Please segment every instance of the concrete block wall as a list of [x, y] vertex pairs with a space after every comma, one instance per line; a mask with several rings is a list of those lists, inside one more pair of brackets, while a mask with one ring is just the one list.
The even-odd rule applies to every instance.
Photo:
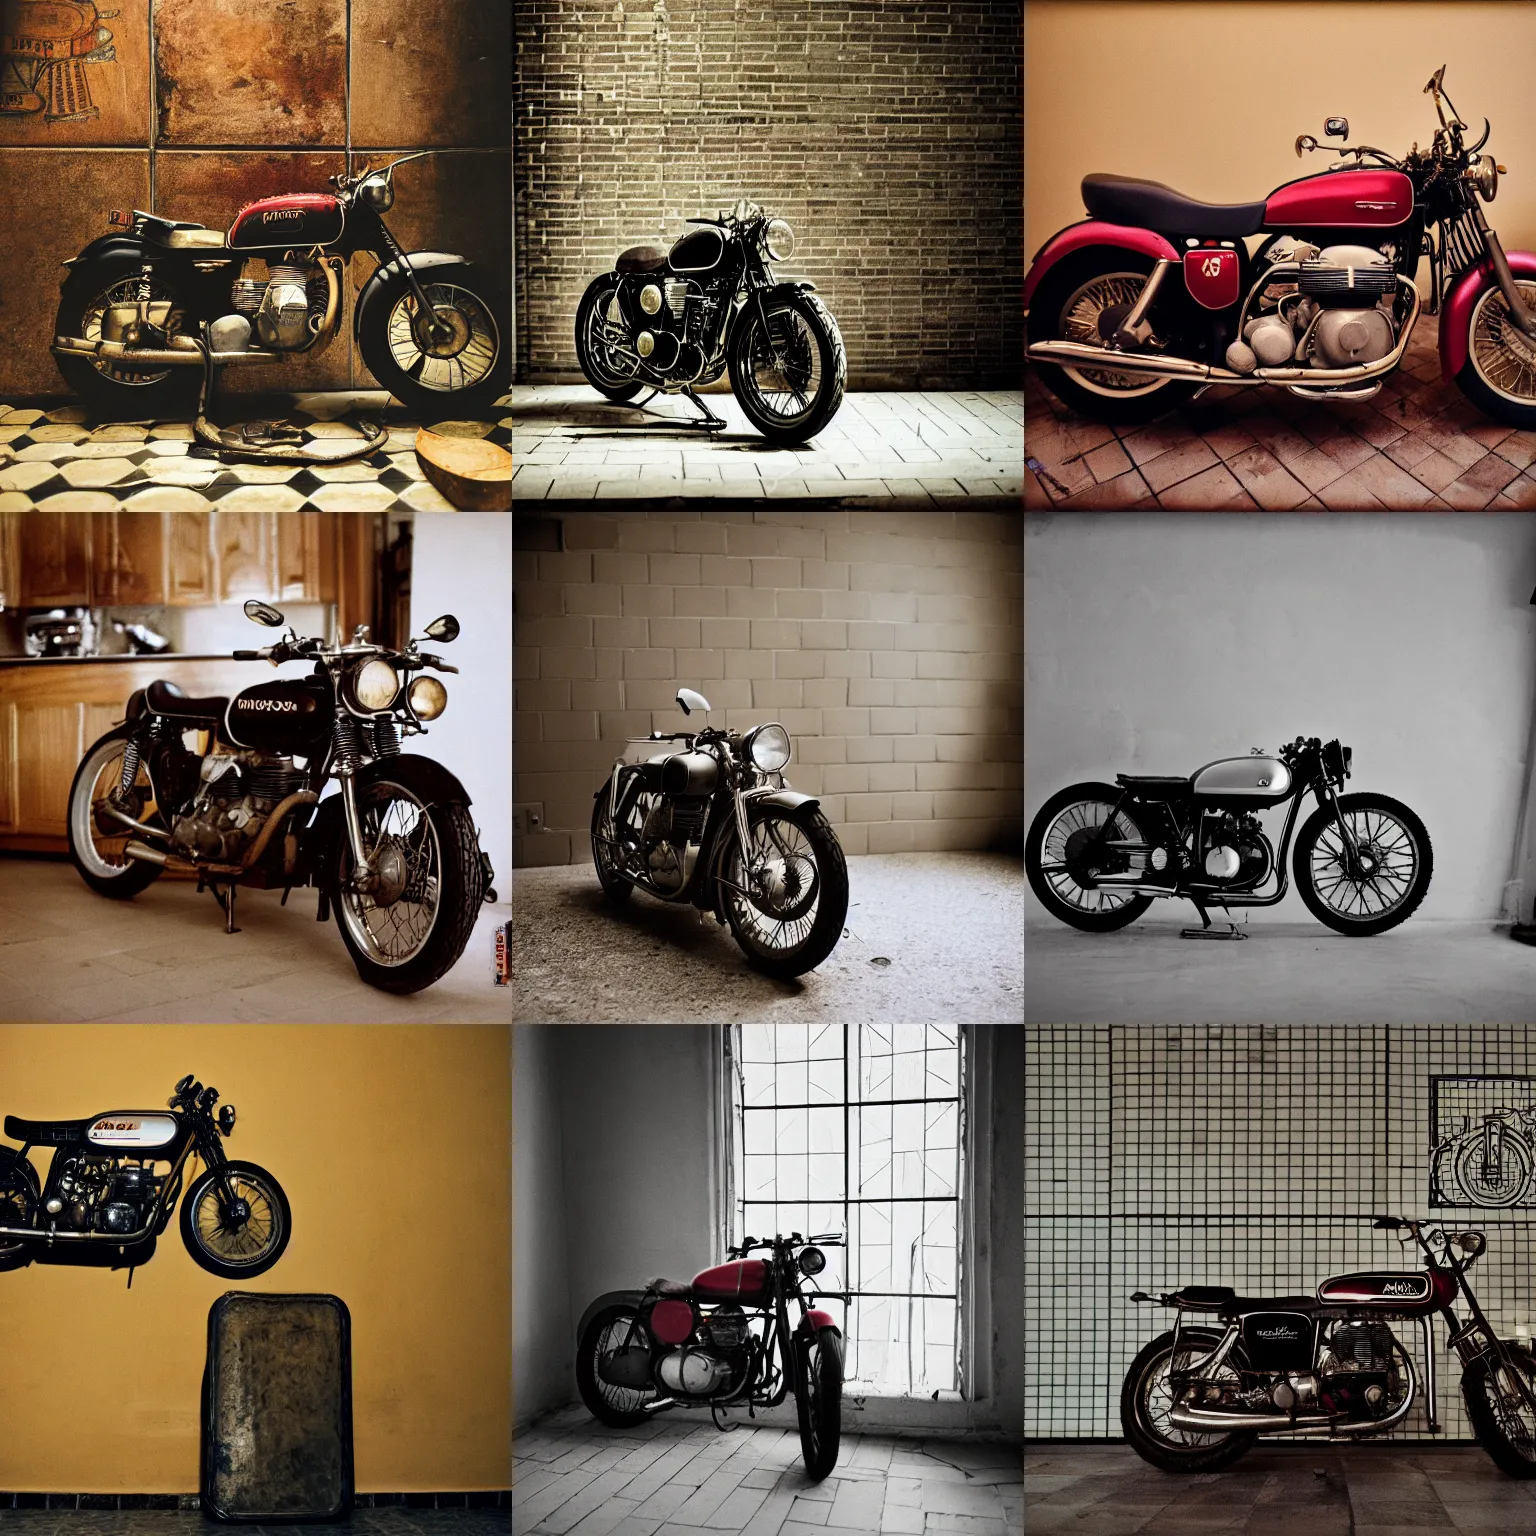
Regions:
[[630, 738], [685, 726], [673, 697], [681, 685], [701, 690], [713, 706], [712, 723], [739, 729], [777, 718], [795, 741], [787, 778], [796, 789], [818, 795], [848, 854], [957, 850], [1016, 845], [1022, 829], [1022, 519], [1018, 513], [825, 513], [622, 512], [520, 517], [515, 535], [514, 863], [521, 866], [588, 862], [592, 798]]
[[853, 385], [1008, 385], [1017, 381], [1022, 337], [1020, 7], [1011, 0], [646, 0], [521, 0], [516, 9], [514, 97], [520, 380], [578, 379], [571, 326], [584, 286], [631, 243], [675, 241], [689, 216], [710, 215], [748, 196], [792, 223], [799, 247], [784, 272], [814, 280], [843, 329]]

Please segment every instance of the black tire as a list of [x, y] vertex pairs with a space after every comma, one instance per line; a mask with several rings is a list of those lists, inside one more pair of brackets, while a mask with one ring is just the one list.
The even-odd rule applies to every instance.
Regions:
[[802, 1452], [808, 1478], [820, 1482], [835, 1468], [839, 1454], [843, 1384], [843, 1362], [840, 1336], [837, 1329], [829, 1326], [816, 1330], [813, 1338], [798, 1340], [800, 1387], [795, 1395]]
[[[1511, 427], [1536, 431], [1536, 347], [1508, 323], [1508, 304], [1496, 286], [1491, 285], [1475, 301], [1468, 317], [1467, 358], [1454, 380], [1465, 396], [1485, 414]], [[1528, 308], [1536, 303], [1536, 282], [1518, 277], [1515, 282]], [[1501, 363], [1512, 370], [1507, 377], [1496, 379]], [[1482, 343], [1490, 347], [1487, 359], [1480, 359]], [[1520, 389], [1508, 389], [1509, 384], [1520, 384]]]
[[1505, 1178], [1499, 1187], [1490, 1190], [1482, 1176], [1483, 1154], [1480, 1135], [1474, 1133], [1466, 1139], [1455, 1159], [1455, 1176], [1457, 1189], [1466, 1201], [1483, 1208], [1506, 1208], [1521, 1202], [1526, 1193], [1532, 1170], [1531, 1154], [1522, 1141], [1506, 1134], [1501, 1143], [1500, 1176], [1505, 1173], [1506, 1160], [1513, 1165], [1511, 1177]]
[[[1032, 822], [1025, 844], [1025, 862], [1030, 885], [1043, 905], [1057, 919], [1082, 931], [1101, 933], [1118, 930], [1132, 923], [1150, 907], [1154, 897], [1134, 894], [1114, 908], [1102, 911], [1075, 906], [1063, 898], [1051, 884], [1044, 862], [1044, 841], [1053, 824], [1062, 813], [1079, 804], [1102, 804], [1112, 810], [1123, 795], [1117, 786], [1090, 781], [1067, 787], [1052, 797], [1040, 808]], [[1097, 890], [1097, 885], [1083, 884], [1074, 878], [1074, 884], [1085, 893]], [[1144, 830], [1131, 824], [1138, 833]]]
[[[142, 860], [128, 860], [117, 874], [108, 873], [109, 864], [95, 844], [91, 834], [93, 814], [90, 808], [90, 795], [105, 764], [103, 760], [115, 755], [121, 758], [121, 746], [134, 732], [134, 727], [126, 725], [109, 732], [92, 745], [77, 768], [71, 787], [67, 807], [68, 846], [72, 862], [83, 880], [97, 894], [119, 900], [132, 899], [162, 874], [162, 866]], [[132, 837], [131, 829], [124, 827], [123, 836]]]
[[[1166, 1472], [1191, 1473], [1214, 1471], [1234, 1463], [1251, 1448], [1257, 1437], [1253, 1431], [1234, 1431], [1230, 1434], [1205, 1436], [1178, 1430], [1160, 1431], [1151, 1415], [1156, 1411], [1149, 1399], [1157, 1386], [1157, 1379], [1171, 1358], [1174, 1334], [1170, 1330], [1143, 1347], [1129, 1368], [1122, 1389], [1120, 1405], [1121, 1426], [1129, 1444], [1144, 1461]], [[1222, 1335], [1210, 1329], [1184, 1327], [1180, 1334], [1181, 1356], [1186, 1343], [1198, 1345], [1202, 1353], [1219, 1343]], [[1184, 1436], [1181, 1442], [1169, 1436]]]
[[575, 323], [575, 344], [578, 361], [584, 375], [593, 388], [610, 400], [617, 402], [628, 401], [641, 392], [644, 385], [606, 368], [593, 345], [589, 334], [596, 308], [619, 284], [618, 274], [610, 272], [599, 275], [588, 285], [578, 306]]
[[[774, 921], [799, 921], [813, 902], [817, 908], [809, 930], [799, 942], [782, 950], [761, 944], [746, 926], [749, 917], [738, 908], [745, 899], [726, 889], [723, 897], [725, 912], [733, 934], [752, 968], [777, 979], [789, 980], [811, 971], [828, 957], [843, 934], [849, 896], [846, 860], [833, 828], [816, 806], [802, 807], [792, 811], [752, 804], [748, 810], [748, 835], [756, 842], [755, 829], [774, 821], [794, 827], [809, 846], [815, 862], [816, 883], [804, 887], [797, 901], [792, 894], [784, 917], [775, 918], [755, 903], [748, 903], [752, 911]], [[741, 851], [734, 840], [723, 864], [726, 877], [740, 883]]]
[[[602, 1310], [591, 1320], [578, 1343], [576, 1362], [576, 1380], [583, 1403], [598, 1421], [612, 1428], [626, 1428], [645, 1422], [652, 1417], [652, 1413], [636, 1408], [626, 1410], [618, 1406], [607, 1394], [630, 1392], [637, 1402], [652, 1400], [658, 1395], [653, 1389], [643, 1392], [609, 1386], [598, 1381], [596, 1370], [597, 1351], [605, 1333], [614, 1322], [625, 1322], [639, 1314], [634, 1306], [614, 1305]], [[646, 1337], [642, 1326], [639, 1337]]]
[[[1086, 247], [1061, 259], [1041, 281], [1032, 298], [1028, 320], [1028, 343], [1084, 339], [1066, 334], [1065, 320], [1070, 300], [1087, 284], [1117, 274], [1145, 278], [1153, 271], [1153, 258], [1116, 247]], [[1035, 361], [1038, 378], [1058, 400], [1084, 417], [1117, 426], [1147, 423], [1187, 402], [1198, 386], [1179, 380], [1141, 380], [1123, 395], [1101, 393], [1073, 377], [1061, 366]]]
[[[194, 1182], [182, 1200], [180, 1215], [181, 1237], [191, 1257], [204, 1269], [223, 1278], [248, 1279], [263, 1274], [277, 1263], [288, 1245], [292, 1228], [291, 1210], [284, 1190], [269, 1172], [255, 1164], [230, 1160], [223, 1168], [237, 1179], [237, 1194], [246, 1199], [256, 1194], [264, 1204], [266, 1215], [264, 1235], [248, 1257], [236, 1255], [236, 1249], [246, 1241], [245, 1230], [259, 1217], [255, 1211], [248, 1220], [231, 1229], [223, 1224], [214, 1184], [219, 1170], [206, 1169]], [[210, 1248], [208, 1243], [229, 1243], [227, 1248]]]
[[[441, 297], [448, 309], [460, 307], [448, 301], [458, 289], [468, 297], [461, 302], [469, 338], [452, 358], [443, 357], [441, 370], [421, 352], [412, 330], [412, 318], [417, 307], [410, 283], [403, 272], [387, 280], [385, 288], [371, 298], [357, 338], [364, 361], [376, 380], [407, 408], [430, 422], [461, 413], [479, 413], [488, 410], [510, 385], [511, 371], [507, 324], [472, 263], [460, 262], [419, 270], [416, 275], [434, 308]], [[441, 380], [441, 385], [424, 384], [401, 364], [391, 347], [392, 342], [423, 360], [409, 365], [422, 375], [431, 372]], [[452, 382], [454, 360], [471, 349], [477, 349], [472, 365], [461, 362], [457, 366], [476, 373], [476, 383], [455, 386]], [[494, 346], [494, 358], [485, 366], [483, 347]]]
[[[1473, 1361], [1462, 1375], [1462, 1390], [1469, 1420], [1481, 1445], [1500, 1469], [1512, 1477], [1528, 1480], [1536, 1476], [1536, 1416], [1510, 1381], [1501, 1392], [1493, 1371], [1498, 1362], [1489, 1355]], [[1500, 1372], [1516, 1369], [1536, 1392], [1536, 1361], [1525, 1347], [1508, 1343], [1501, 1346], [1508, 1360]], [[1510, 1418], [1514, 1420], [1519, 1441], [1511, 1433]], [[1503, 1398], [1505, 1403], [1502, 1414], [1497, 1400]]]
[[617, 904], [629, 900], [633, 890], [633, 883], [605, 866], [599, 850], [603, 829], [607, 824], [609, 794], [606, 785], [604, 790], [595, 797], [591, 830], [593, 860], [600, 886], [607, 898]]
[[[66, 384], [93, 418], [111, 421], [143, 421], [172, 418], [190, 420], [195, 411], [202, 371], [200, 367], [175, 367], [159, 370], [117, 370], [121, 376], [115, 379], [103, 373], [91, 359], [54, 356]], [[130, 254], [116, 254], [96, 259], [71, 271], [62, 288], [55, 323], [55, 335], [86, 337], [87, 315], [109, 289], [139, 279], [141, 262]], [[85, 338], [94, 340], [100, 335], [98, 322], [94, 334]], [[164, 289], [175, 300], [174, 289]], [[145, 382], [130, 382], [136, 376]]]
[[[36, 1171], [28, 1160], [20, 1156], [19, 1150], [0, 1146], [0, 1225], [15, 1227], [31, 1227], [40, 1198], [40, 1193]], [[24, 1268], [32, 1262], [29, 1244], [0, 1239], [0, 1273]]]
[[382, 990], [400, 995], [417, 992], [435, 983], [457, 963], [468, 942], [484, 896], [484, 876], [475, 826], [466, 805], [449, 801], [422, 804], [413, 791], [384, 777], [375, 779], [358, 792], [360, 819], [370, 806], [391, 800], [412, 803], [432, 835], [420, 845], [437, 849], [438, 897], [429, 925], [410, 952], [395, 960], [370, 951], [364, 930], [371, 932], [360, 899], [346, 893], [353, 855], [345, 831], [338, 840], [332, 875], [331, 900], [343, 941], [363, 981]]
[[[1395, 819], [1411, 842], [1412, 873], [1405, 882], [1389, 876], [1390, 885], [1380, 886], [1377, 879], [1362, 882], [1344, 881], [1341, 870], [1340, 883], [1355, 886], [1363, 909], [1357, 917], [1335, 907], [1317, 888], [1312, 867], [1313, 852], [1319, 839], [1335, 825], [1332, 809], [1322, 806], [1307, 819], [1297, 836], [1293, 852], [1293, 870], [1298, 892], [1314, 917], [1336, 931], [1349, 936], [1369, 936], [1385, 932], [1405, 921], [1418, 908], [1427, 892], [1433, 872], [1433, 852], [1427, 831], [1415, 813], [1394, 799], [1371, 793], [1338, 796], [1339, 809], [1346, 815], [1359, 813], [1370, 837], [1371, 813]], [[1368, 906], [1371, 899], [1393, 897], [1389, 905], [1375, 911]], [[1396, 842], [1386, 846], [1394, 859], [1399, 859]], [[1393, 888], [1400, 883], [1404, 888], [1399, 896]]]
[[[752, 361], [754, 348], [764, 348], [771, 361], [771, 348], [764, 334], [755, 299], [751, 298], [730, 342], [729, 367], [733, 392], [749, 421], [771, 443], [790, 446], [802, 444], [823, 430], [838, 410], [846, 388], [847, 352], [834, 317], [815, 294], [797, 289], [766, 295], [763, 300], [769, 331], [776, 329], [775, 317], [797, 316], [806, 328], [803, 333], [797, 327], [789, 334], [790, 340], [807, 341], [816, 349], [821, 374], [815, 391], [802, 411], [789, 418], [772, 411], [760, 393]], [[809, 358], [799, 358], [791, 365], [796, 373], [790, 387], [809, 380]], [[780, 324], [788, 327], [787, 317]]]

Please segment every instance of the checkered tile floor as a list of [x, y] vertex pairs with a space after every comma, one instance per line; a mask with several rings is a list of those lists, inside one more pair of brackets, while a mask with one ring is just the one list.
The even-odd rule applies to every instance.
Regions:
[[[0, 403], [0, 511], [219, 510], [232, 511], [452, 511], [452, 505], [428, 482], [414, 451], [417, 428], [396, 405], [388, 409], [389, 439], [382, 450], [366, 459], [328, 467], [224, 462], [196, 451], [190, 422], [89, 426], [84, 410], [74, 406], [52, 409]], [[221, 424], [280, 415], [303, 429], [305, 450], [343, 453], [360, 437], [349, 411], [375, 421], [387, 398], [382, 392], [313, 394], [281, 400], [225, 397], [216, 413]], [[436, 430], [486, 437], [507, 448], [512, 435], [507, 396], [496, 409], [496, 422], [438, 424]]]
[[1536, 508], [1536, 432], [1510, 429], [1481, 413], [1454, 385], [1442, 382], [1432, 326], [1421, 325], [1400, 368], [1371, 401], [1329, 405], [1307, 401], [1275, 388], [1222, 387], [1148, 426], [1113, 428], [1086, 420], [1067, 410], [1028, 371], [1025, 389], [1025, 503], [1027, 508], [1238, 510], [1507, 510]]

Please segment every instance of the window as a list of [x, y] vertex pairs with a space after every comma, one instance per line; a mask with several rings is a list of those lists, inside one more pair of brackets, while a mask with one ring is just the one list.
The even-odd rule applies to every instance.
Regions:
[[891, 1396], [962, 1391], [960, 1330], [962, 1149], [964, 1144], [963, 1051], [958, 1026], [736, 1025], [726, 1035], [732, 1099], [729, 1175], [730, 1242], [752, 1235], [844, 1233], [847, 1249], [832, 1247], [820, 1283], [850, 1299], [823, 1303], [845, 1331], [847, 1380], [858, 1390]]

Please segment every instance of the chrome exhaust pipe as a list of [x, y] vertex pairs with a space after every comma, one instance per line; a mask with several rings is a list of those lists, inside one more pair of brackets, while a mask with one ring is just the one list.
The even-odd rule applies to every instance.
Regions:
[[1203, 1409], [1189, 1405], [1176, 1405], [1170, 1410], [1169, 1421], [1174, 1427], [1192, 1432], [1206, 1433], [1237, 1430], [1272, 1431], [1293, 1429], [1330, 1431], [1330, 1421], [1325, 1417], [1310, 1421], [1281, 1412], [1267, 1413]]
[[[118, 363], [160, 367], [174, 366], [189, 367], [203, 367], [203, 353], [199, 350], [139, 347], [120, 342], [103, 340], [93, 341], [74, 337], [56, 336], [51, 349], [56, 355], [106, 360]], [[211, 359], [215, 364], [283, 362], [286, 354], [256, 349], [240, 352], [214, 352]]]
[[143, 1240], [151, 1234], [153, 1222], [135, 1232], [125, 1233], [106, 1233], [91, 1231], [64, 1231], [44, 1229], [0, 1227], [0, 1238], [17, 1238], [50, 1245], [56, 1240], [107, 1242], [124, 1245]]
[[169, 833], [136, 820], [121, 810], [105, 801], [97, 803], [94, 809], [117, 820], [138, 832], [161, 839], [170, 840]]
[[130, 840], [125, 847], [124, 851], [126, 855], [132, 858], [157, 864], [163, 867], [169, 863], [170, 855], [163, 850], [150, 847], [135, 840]]

